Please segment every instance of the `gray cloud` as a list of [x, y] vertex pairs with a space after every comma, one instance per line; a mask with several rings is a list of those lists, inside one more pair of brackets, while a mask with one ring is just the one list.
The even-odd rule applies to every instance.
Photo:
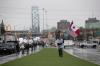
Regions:
[[[70, 21], [74, 20], [72, 21], [74, 21], [76, 25], [80, 26], [84, 26], [84, 21], [89, 17], [91, 17], [96, 16], [99, 20], [100, 18], [100, 10], [99, 6], [100, 0], [73, 0], [75, 1], [71, 0], [0, 0], [0, 18], [1, 16], [0, 21], [3, 18], [6, 23], [8, 24], [12, 24], [12, 26], [15, 25], [19, 25], [15, 27], [17, 28], [15, 29], [24, 29], [24, 26], [28, 29], [27, 27], [31, 27], [31, 9], [32, 5], [35, 6], [33, 5], [37, 6], [35, 5], [39, 6], [40, 9], [45, 8], [47, 11], [47, 18], [48, 24], [50, 27], [55, 26], [56, 26], [56, 23], [61, 19], [66, 19]], [[41, 29], [42, 27], [42, 11], [40, 11], [40, 15]]]

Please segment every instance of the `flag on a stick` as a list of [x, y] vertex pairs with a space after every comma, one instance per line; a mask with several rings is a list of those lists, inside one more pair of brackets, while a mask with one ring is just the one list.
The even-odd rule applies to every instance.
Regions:
[[76, 37], [80, 35], [80, 29], [75, 26], [74, 27], [73, 20], [69, 26], [69, 35], [70, 35], [75, 38]]

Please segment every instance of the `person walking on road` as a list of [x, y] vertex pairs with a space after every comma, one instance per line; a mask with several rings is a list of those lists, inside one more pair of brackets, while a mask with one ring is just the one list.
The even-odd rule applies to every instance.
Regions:
[[30, 49], [31, 47], [31, 52], [33, 52], [33, 40], [30, 38], [28, 41]]
[[24, 43], [25, 49], [27, 53], [28, 55], [29, 53], [29, 45], [27, 37], [26, 39], [25, 37], [23, 41]]
[[18, 39], [19, 43], [20, 49], [22, 53], [23, 55], [24, 53], [24, 47], [25, 49], [24, 45], [23, 38], [20, 38]]

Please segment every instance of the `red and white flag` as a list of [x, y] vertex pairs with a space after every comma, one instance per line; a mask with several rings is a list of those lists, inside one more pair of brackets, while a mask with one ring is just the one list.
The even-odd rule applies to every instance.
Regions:
[[69, 26], [69, 33], [72, 37], [76, 37], [80, 35], [80, 29], [76, 27], [73, 23], [73, 20]]

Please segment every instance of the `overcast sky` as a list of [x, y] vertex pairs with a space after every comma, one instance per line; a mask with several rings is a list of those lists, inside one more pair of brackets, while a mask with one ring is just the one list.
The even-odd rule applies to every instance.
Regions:
[[[8, 24], [10, 24], [12, 27], [13, 30], [15, 25], [17, 27], [14, 29], [29, 29], [27, 28], [31, 27], [31, 7], [34, 6], [38, 6], [40, 10], [41, 9], [44, 8], [47, 12], [47, 20], [48, 26], [49, 28], [54, 26], [56, 27], [58, 21], [60, 21], [62, 19], [66, 19], [71, 22], [73, 19], [73, 23], [74, 21], [75, 25], [80, 26], [84, 26], [85, 22], [85, 20], [89, 18], [90, 17], [98, 17], [96, 18], [100, 20], [100, 9], [99, 5], [100, 7], [99, 3], [100, 5], [100, 0], [0, 0], [0, 22], [3, 17], [5, 23]], [[43, 11], [39, 10], [40, 14], [40, 22], [41, 24], [40, 25], [42, 30], [42, 25], [43, 21], [42, 16], [42, 12]], [[46, 23], [46, 20], [45, 21]]]

